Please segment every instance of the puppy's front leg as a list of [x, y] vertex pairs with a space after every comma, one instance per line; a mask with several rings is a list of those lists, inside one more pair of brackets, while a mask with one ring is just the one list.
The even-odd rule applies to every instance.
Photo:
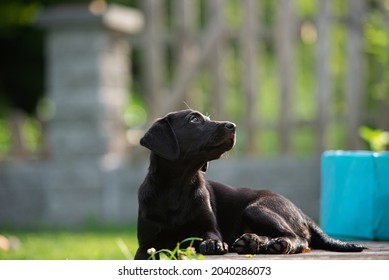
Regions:
[[208, 233], [204, 235], [204, 241], [201, 242], [199, 248], [199, 252], [204, 255], [222, 255], [227, 253], [228, 251], [228, 245], [224, 242], [222, 241], [220, 235], [218, 234], [212, 233]]

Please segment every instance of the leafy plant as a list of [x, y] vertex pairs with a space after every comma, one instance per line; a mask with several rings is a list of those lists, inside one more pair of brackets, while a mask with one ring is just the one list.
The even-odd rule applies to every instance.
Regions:
[[[178, 243], [176, 247], [172, 250], [166, 249], [162, 249], [157, 251], [155, 250], [157, 249], [153, 248], [148, 249], [147, 253], [151, 255], [149, 259], [154, 260], [158, 259], [165, 260], [198, 260], [203, 259], [203, 255], [201, 254], [197, 254], [195, 249], [193, 245], [195, 241], [202, 241], [202, 238], [192, 237], [184, 240]], [[189, 242], [190, 242], [188, 247], [184, 248], [182, 248], [182, 244]]]
[[369, 145], [371, 150], [378, 152], [383, 151], [385, 151], [387, 146], [389, 145], [389, 132], [378, 129], [373, 129], [366, 126], [362, 126], [359, 130], [359, 134], [362, 139], [366, 141]]

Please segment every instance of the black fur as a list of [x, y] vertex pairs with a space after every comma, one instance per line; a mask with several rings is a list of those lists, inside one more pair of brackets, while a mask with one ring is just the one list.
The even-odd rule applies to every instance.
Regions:
[[286, 198], [276, 193], [266, 190], [256, 190], [245, 188], [235, 188], [221, 183], [205, 180], [204, 175], [208, 162], [217, 159], [224, 153], [232, 148], [235, 142], [235, 124], [228, 122], [220, 122], [212, 121], [198, 112], [190, 110], [185, 110], [171, 113], [155, 122], [141, 140], [141, 144], [151, 150], [149, 171], [139, 190], [138, 236], [139, 246], [135, 259], [146, 259], [150, 256], [146, 253], [149, 248], [162, 249], [172, 249], [179, 242], [189, 237], [200, 237], [204, 240], [196, 244], [197, 250], [203, 254], [226, 254], [228, 250], [243, 254], [257, 254], [261, 253], [276, 254], [286, 254], [299, 253], [312, 248], [346, 252], [358, 252], [364, 250], [362, 246], [335, 240], [326, 235], [315, 223]]

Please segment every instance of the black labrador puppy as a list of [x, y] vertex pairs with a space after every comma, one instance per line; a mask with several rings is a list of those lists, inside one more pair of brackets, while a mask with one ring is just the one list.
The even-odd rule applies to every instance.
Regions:
[[171, 113], [156, 121], [146, 133], [140, 143], [151, 151], [149, 171], [139, 190], [138, 237], [139, 246], [135, 259], [149, 259], [148, 248], [163, 249], [172, 249], [181, 241], [189, 237], [200, 237], [204, 240], [196, 245], [198, 252], [206, 255], [227, 253], [229, 248], [240, 254], [257, 254], [261, 253], [280, 254], [300, 253], [313, 248], [346, 252], [356, 252], [364, 250], [362, 246], [335, 240], [326, 235], [315, 223], [286, 198], [276, 193], [266, 190], [256, 190], [245, 188], [235, 188], [221, 183], [205, 180], [204, 175], [208, 162], [217, 159], [235, 145], [235, 123], [213, 121], [200, 113], [190, 109]]

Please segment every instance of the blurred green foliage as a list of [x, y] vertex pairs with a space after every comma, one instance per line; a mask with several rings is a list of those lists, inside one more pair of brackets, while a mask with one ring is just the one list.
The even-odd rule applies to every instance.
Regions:
[[389, 132], [378, 129], [373, 129], [366, 126], [362, 126], [359, 130], [359, 133], [360, 137], [368, 143], [371, 150], [378, 152], [381, 152], [386, 150], [389, 145]]

